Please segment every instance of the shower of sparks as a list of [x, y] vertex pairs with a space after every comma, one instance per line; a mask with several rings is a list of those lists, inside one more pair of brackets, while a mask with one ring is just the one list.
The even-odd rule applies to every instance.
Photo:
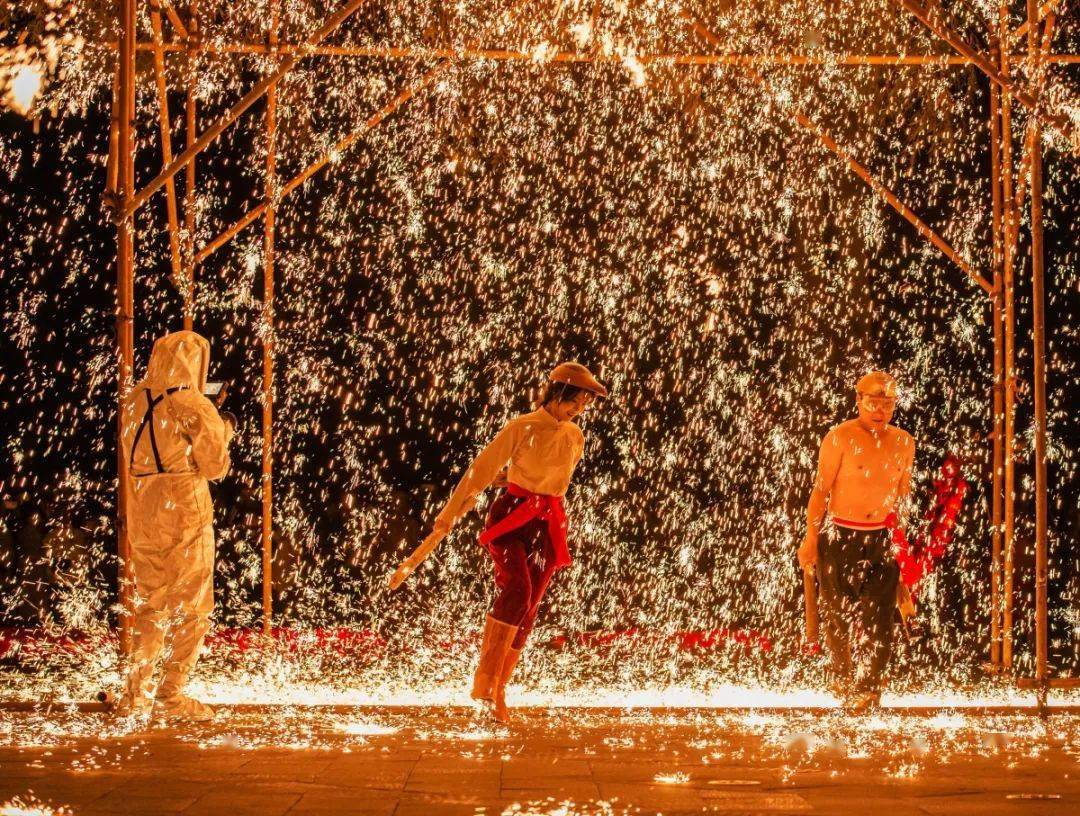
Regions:
[[[899, 644], [889, 705], [1032, 704], [1032, 696], [975, 681], [989, 641], [990, 300], [795, 122], [796, 111], [820, 123], [987, 276], [991, 266], [986, 83], [975, 69], [938, 60], [899, 67], [844, 65], [839, 57], [862, 53], [948, 56], [948, 48], [889, 2], [618, 2], [557, 2], [432, 4], [378, 1], [365, 5], [327, 43], [416, 49], [412, 57], [308, 56], [280, 82], [278, 168], [283, 183], [326, 154], [333, 162], [280, 202], [273, 328], [263, 323], [263, 232], [257, 222], [197, 266], [194, 326], [213, 342], [215, 375], [237, 378], [228, 406], [241, 416], [231, 475], [217, 487], [217, 623], [252, 628], [260, 618], [261, 341], [272, 338], [276, 352], [274, 471], [275, 621], [287, 630], [273, 644], [213, 642], [191, 690], [216, 703], [462, 705], [489, 594], [489, 567], [475, 539], [482, 518], [473, 514], [399, 594], [388, 594], [384, 577], [421, 537], [467, 462], [508, 418], [527, 409], [551, 364], [573, 358], [595, 367], [614, 395], [583, 418], [587, 449], [569, 496], [575, 565], [555, 579], [514, 697], [525, 705], [721, 707], [837, 705], [822, 689], [820, 657], [801, 658], [801, 585], [793, 563], [820, 436], [852, 412], [852, 382], [871, 367], [891, 370], [905, 389], [895, 422], [916, 436], [918, 497], [948, 450], [962, 454], [975, 491], [946, 561], [925, 592], [923, 642]], [[115, 356], [111, 325], [115, 234], [99, 203], [104, 184], [116, 33], [113, 3], [75, 0], [41, 49], [49, 72], [36, 107], [57, 112], [38, 137], [0, 138], [2, 323], [13, 363], [0, 370], [6, 497], [38, 508], [38, 550], [3, 556], [7, 613], [42, 625], [43, 638], [5, 646], [5, 697], [81, 701], [118, 684], [113, 645], [103, 629], [114, 604]], [[1059, 669], [1078, 666], [1080, 573], [1075, 562], [1078, 412], [1069, 409], [1080, 360], [1077, 163], [1047, 131], [1046, 173], [1050, 391], [1052, 656]], [[201, 128], [220, 115], [275, 64], [269, 55], [227, 53], [229, 43], [265, 43], [266, 2], [201, 0], [201, 53], [166, 53], [175, 154], [183, 147], [185, 84], [190, 77]], [[195, 248], [199, 249], [261, 200], [265, 145], [260, 102], [197, 161]], [[171, 276], [163, 192], [137, 214], [136, 375], [156, 335], [179, 328], [182, 296]], [[1019, 564], [1030, 569], [1030, 340], [1019, 331]], [[731, 53], [814, 56], [814, 65], [763, 65], [760, 83], [738, 65], [679, 65], [660, 56], [720, 53], [684, 25], [683, 10], [701, 18]], [[137, 108], [139, 185], [162, 167], [151, 55], [140, 51]], [[282, 0], [280, 41], [296, 44], [316, 30], [336, 3]], [[982, 46], [997, 3], [944, 3], [951, 26]], [[1075, 65], [1050, 64], [1046, 104], [1073, 117], [1080, 106]], [[1026, 572], [1017, 580], [1017, 667], [1029, 673], [1032, 583]], [[353, 146], [338, 143], [437, 65], [438, 76]], [[786, 733], [791, 749], [812, 755], [837, 744], [815, 731]], [[1080, 52], [1080, 26], [1063, 14], [1052, 51]], [[507, 49], [522, 60], [467, 55], [446, 64], [430, 50]], [[1031, 323], [1027, 263], [1017, 273], [1018, 323]], [[731, 632], [709, 647], [680, 648], [678, 632]], [[375, 738], [357, 719], [342, 734]], [[1014, 131], [1023, 134], [1028, 114], [1017, 104]], [[55, 22], [54, 3], [30, 2]], [[578, 642], [577, 634], [628, 633]]]

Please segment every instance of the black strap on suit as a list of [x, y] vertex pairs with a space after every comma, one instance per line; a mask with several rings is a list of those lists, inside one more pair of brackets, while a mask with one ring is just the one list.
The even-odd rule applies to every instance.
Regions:
[[[162, 394], [152, 399], [150, 388], [143, 389], [147, 400], [147, 408], [132, 444], [129, 462], [129, 469], [133, 467], [136, 450], [144, 430], [149, 427], [150, 440], [156, 467], [159, 474], [165, 472], [156, 441], [153, 419], [154, 408], [161, 402], [166, 394], [172, 394], [184, 388], [184, 386], [170, 387]], [[149, 474], [136, 474], [140, 475], [151, 475]]]

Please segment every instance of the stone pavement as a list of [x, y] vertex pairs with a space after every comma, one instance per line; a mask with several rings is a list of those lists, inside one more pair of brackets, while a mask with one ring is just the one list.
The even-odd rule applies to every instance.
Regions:
[[1080, 715], [1058, 713], [1044, 720], [1030, 714], [921, 716], [889, 712], [853, 718], [834, 712], [568, 710], [526, 709], [511, 728], [493, 727], [478, 709], [335, 709], [288, 707], [223, 710], [213, 724], [180, 728], [150, 727], [72, 709], [54, 713], [0, 711], [0, 813], [147, 814], [250, 816], [361, 814], [376, 816], [543, 814], [566, 816], [715, 813], [734, 814], [980, 814], [1080, 814]]

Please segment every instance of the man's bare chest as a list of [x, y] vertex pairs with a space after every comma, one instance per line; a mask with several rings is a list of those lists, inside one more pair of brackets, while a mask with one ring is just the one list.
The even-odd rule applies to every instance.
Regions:
[[875, 481], [891, 483], [899, 479], [904, 470], [904, 450], [891, 439], [875, 439], [868, 434], [865, 439], [857, 437], [848, 440], [842, 458], [838, 478], [844, 481]]

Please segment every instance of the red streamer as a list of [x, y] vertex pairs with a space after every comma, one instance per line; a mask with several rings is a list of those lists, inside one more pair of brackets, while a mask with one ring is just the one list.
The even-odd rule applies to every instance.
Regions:
[[886, 527], [890, 532], [903, 582], [914, 595], [917, 583], [932, 571], [935, 562], [940, 560], [953, 537], [956, 520], [969, 486], [962, 476], [960, 459], [950, 453], [945, 459], [941, 469], [941, 476], [934, 480], [934, 503], [922, 518], [926, 523], [926, 533], [915, 538], [914, 542], [910, 542], [895, 513], [890, 513], [885, 520]]

